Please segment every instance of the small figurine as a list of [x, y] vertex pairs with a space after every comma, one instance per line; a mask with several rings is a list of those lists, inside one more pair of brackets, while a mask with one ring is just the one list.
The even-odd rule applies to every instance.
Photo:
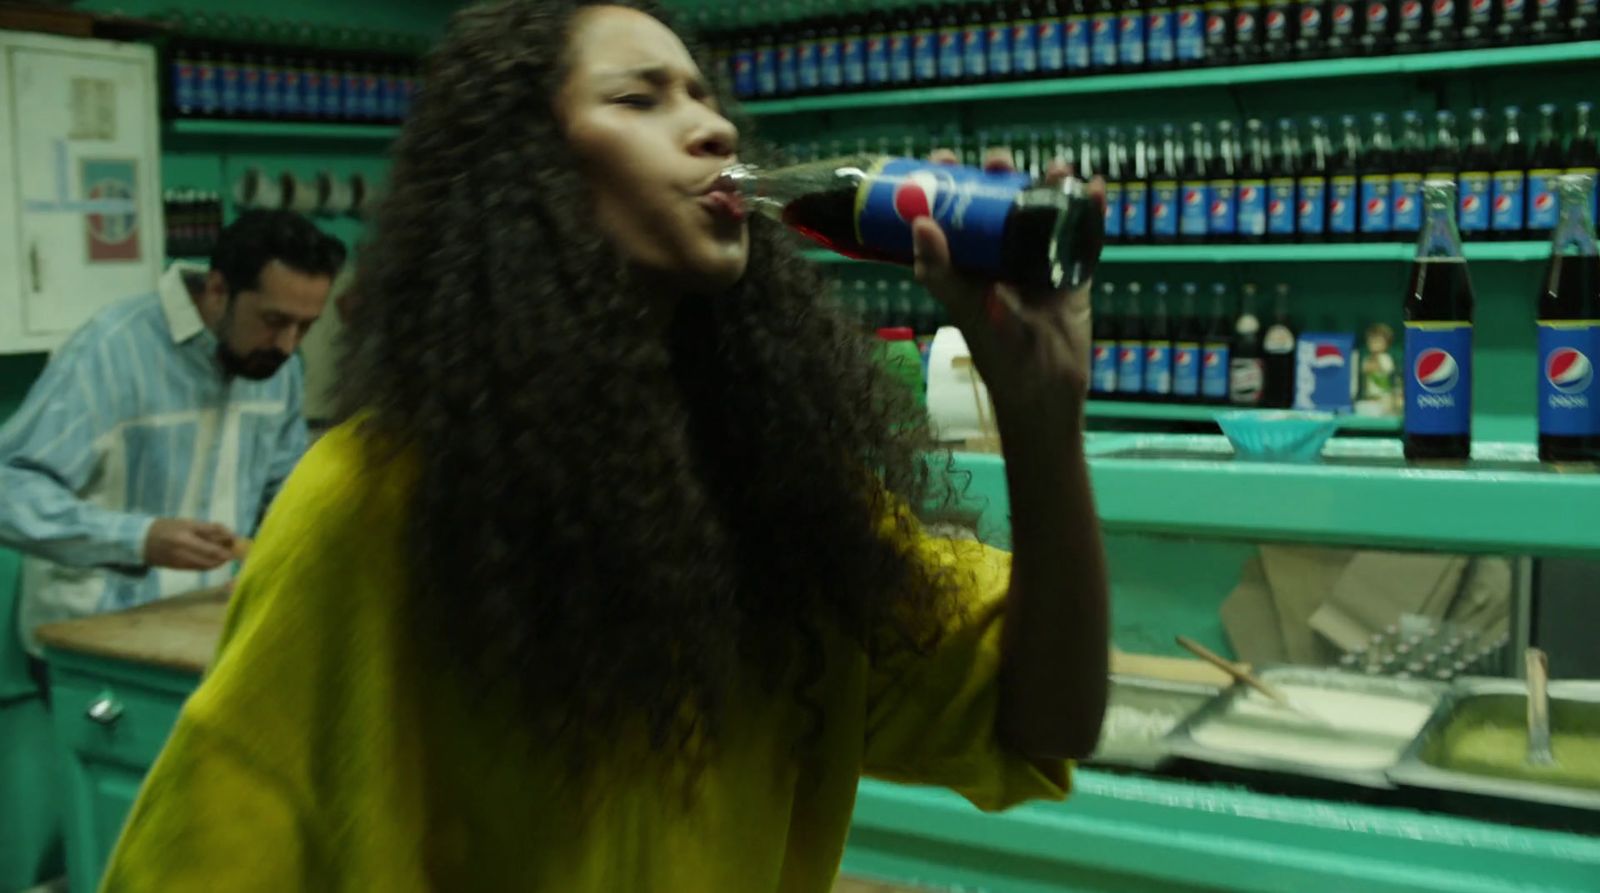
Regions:
[[1384, 416], [1399, 415], [1402, 405], [1402, 397], [1395, 359], [1389, 352], [1394, 342], [1393, 329], [1386, 324], [1376, 323], [1367, 328], [1365, 335], [1365, 351], [1361, 363], [1361, 392], [1356, 411], [1361, 415]]

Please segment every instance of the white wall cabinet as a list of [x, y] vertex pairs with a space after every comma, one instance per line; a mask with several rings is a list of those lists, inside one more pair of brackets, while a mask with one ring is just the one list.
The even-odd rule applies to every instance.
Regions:
[[50, 351], [104, 305], [155, 289], [164, 260], [156, 65], [154, 50], [141, 45], [0, 31], [0, 354]]

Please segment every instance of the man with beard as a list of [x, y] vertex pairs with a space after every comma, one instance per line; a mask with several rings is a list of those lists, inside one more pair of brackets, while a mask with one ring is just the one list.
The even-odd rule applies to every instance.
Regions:
[[19, 626], [29, 650], [38, 651], [31, 633], [40, 624], [124, 608], [224, 582], [242, 537], [250, 535], [306, 447], [302, 368], [294, 353], [306, 331], [322, 315], [333, 279], [345, 260], [345, 247], [303, 218], [287, 211], [251, 211], [221, 232], [209, 268], [179, 262], [168, 269], [155, 292], [112, 305], [87, 322], [55, 354], [19, 410], [0, 431], [0, 543], [24, 552]]

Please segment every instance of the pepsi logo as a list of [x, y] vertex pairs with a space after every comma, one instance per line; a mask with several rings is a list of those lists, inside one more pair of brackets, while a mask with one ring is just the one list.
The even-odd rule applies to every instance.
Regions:
[[1336, 345], [1326, 344], [1317, 344], [1310, 364], [1315, 368], [1338, 368], [1346, 366], [1346, 358], [1344, 354]]
[[1236, 16], [1235, 26], [1237, 31], [1246, 32], [1253, 31], [1255, 24], [1254, 16], [1248, 13], [1242, 13]]
[[1504, 195], [1493, 198], [1492, 206], [1495, 213], [1501, 213], [1509, 212], [1512, 205], [1511, 197]]
[[1430, 393], [1443, 393], [1452, 390], [1460, 379], [1460, 368], [1455, 358], [1446, 350], [1439, 348], [1429, 348], [1420, 352], [1415, 361], [1413, 372], [1415, 380], [1422, 389]]
[[1067, 35], [1071, 36], [1079, 34], [1082, 30], [1081, 23], [1076, 21], [1067, 22], [1066, 31]]
[[1353, 22], [1354, 14], [1353, 7], [1347, 4], [1339, 4], [1335, 6], [1332, 18], [1333, 22], [1338, 25], [1348, 25]]
[[1395, 206], [1395, 211], [1396, 215], [1409, 213], [1414, 208], [1415, 204], [1414, 199], [1408, 196], [1401, 196], [1396, 199]]
[[1434, 0], [1432, 7], [1435, 16], [1444, 16], [1451, 13], [1454, 4], [1454, 0]]
[[1097, 34], [1103, 34], [1107, 32], [1110, 26], [1110, 21], [1107, 19], [1098, 19], [1093, 23], [1092, 30]]
[[1313, 210], [1313, 205], [1311, 201], [1307, 199], [1301, 199], [1297, 204], [1297, 213], [1301, 216], [1309, 216]]
[[1374, 198], [1367, 201], [1365, 207], [1367, 213], [1371, 215], [1376, 215], [1381, 214], [1384, 210], [1385, 202], [1381, 199]]
[[1474, 195], [1469, 195], [1462, 198], [1460, 204], [1460, 211], [1464, 214], [1473, 213], [1479, 210], [1482, 203], [1481, 197]]
[[1139, 358], [1139, 349], [1130, 347], [1128, 348], [1122, 348], [1119, 352], [1120, 361], [1124, 363], [1135, 363]]
[[940, 45], [946, 47], [953, 47], [956, 41], [955, 35], [951, 34], [944, 34], [940, 36], [939, 41]]
[[1181, 350], [1174, 353], [1174, 364], [1181, 369], [1193, 365], [1194, 353], [1192, 350]]
[[1132, 203], [1128, 203], [1124, 207], [1122, 215], [1124, 219], [1131, 220], [1136, 218], [1138, 214], [1138, 206]]
[[1229, 203], [1222, 200], [1212, 201], [1210, 211], [1212, 217], [1225, 217], [1229, 209]]
[[1503, 4], [1503, 9], [1505, 13], [1518, 13], [1523, 9], [1524, 5], [1523, 0], [1504, 0]]
[[1014, 29], [1014, 34], [1017, 39], [1026, 40], [1030, 34], [1030, 29], [1026, 26], [1019, 26]]
[[1255, 201], [1259, 192], [1259, 188], [1252, 186], [1241, 186], [1239, 196], [1241, 202], [1251, 202]]
[[1283, 29], [1286, 25], [1286, 18], [1280, 10], [1273, 10], [1268, 12], [1266, 19], [1266, 24], [1268, 28], [1276, 30]]
[[1308, 6], [1303, 8], [1300, 14], [1300, 20], [1303, 27], [1315, 27], [1320, 24], [1321, 16], [1320, 8], [1312, 6]]
[[1221, 366], [1222, 362], [1222, 356], [1220, 352], [1214, 351], [1207, 351], [1203, 358], [1203, 365], [1208, 368], [1215, 369]]
[[1546, 379], [1552, 388], [1563, 394], [1576, 394], [1587, 390], [1594, 378], [1594, 370], [1590, 359], [1578, 349], [1567, 347], [1560, 347], [1551, 352], [1546, 362], [1545, 369]]
[[1206, 27], [1207, 34], [1213, 36], [1221, 36], [1225, 32], [1226, 26], [1226, 22], [1223, 16], [1207, 16]]
[[1539, 0], [1538, 6], [1543, 10], [1547, 10], [1556, 8], [1560, 0]]
[[1190, 10], [1179, 13], [1178, 20], [1180, 27], [1187, 27], [1191, 28], [1197, 25], [1198, 15]]
[[1151, 347], [1146, 350], [1146, 358], [1148, 362], [1155, 363], [1159, 363], [1163, 358], [1165, 352], [1165, 348]]
[[1273, 216], [1280, 216], [1287, 213], [1286, 203], [1280, 199], [1275, 199], [1268, 202], [1267, 209], [1269, 214]]
[[1534, 196], [1532, 204], [1534, 209], [1540, 211], [1547, 211], [1552, 209], [1555, 204], [1555, 197], [1552, 193], [1546, 192], [1540, 192]]
[[1110, 359], [1111, 355], [1111, 348], [1100, 346], [1093, 347], [1093, 357], [1096, 362], [1101, 362]]
[[1335, 198], [1330, 204], [1329, 214], [1333, 216], [1337, 216], [1345, 212], [1348, 203], [1343, 199], [1339, 198]]
[[1420, 21], [1422, 14], [1422, 4], [1416, 0], [1406, 0], [1401, 7], [1401, 12], [1402, 18], [1408, 21]]
[[1470, 7], [1474, 13], [1486, 13], [1490, 10], [1491, 0], [1470, 0]]
[[735, 60], [735, 71], [741, 73], [748, 71], [751, 65], [750, 59], [745, 58]]
[[1184, 205], [1200, 207], [1202, 200], [1202, 193], [1198, 190], [1186, 190], [1183, 195]]
[[1153, 217], [1157, 220], [1164, 220], [1170, 216], [1170, 206], [1163, 202], [1158, 202], [1153, 207]]
[[1387, 18], [1388, 10], [1386, 3], [1380, 2], [1375, 2], [1368, 5], [1367, 16], [1369, 22], [1381, 22]]
[[897, 215], [908, 223], [918, 218], [928, 216], [943, 216], [956, 192], [954, 178], [945, 170], [921, 169], [894, 185], [893, 205]]

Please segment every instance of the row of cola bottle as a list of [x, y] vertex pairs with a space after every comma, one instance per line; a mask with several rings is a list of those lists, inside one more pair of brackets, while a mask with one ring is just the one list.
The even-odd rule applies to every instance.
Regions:
[[713, 48], [715, 62], [740, 98], [761, 98], [895, 88], [918, 84], [954, 84], [1212, 65], [1233, 65], [1329, 57], [1368, 56], [1586, 39], [1596, 37], [1600, 0], [996, 0], [992, 2], [858, 2], [816, 0], [812, 2], [730, 3], [701, 6], [696, 30]]
[[1156, 283], [1148, 315], [1142, 307], [1142, 284], [1130, 281], [1119, 297], [1115, 283], [1102, 283], [1094, 311], [1091, 370], [1091, 396], [1102, 399], [1230, 405], [1241, 408], [1290, 408], [1294, 394], [1296, 330], [1289, 316], [1288, 285], [1277, 285], [1274, 322], [1263, 332], [1256, 311], [1256, 285], [1246, 282], [1235, 305], [1237, 313], [1230, 314], [1226, 286], [1213, 283], [1210, 313], [1203, 320], [1197, 313], [1198, 285], [1184, 282], [1177, 314], [1171, 314], [1168, 283]]

